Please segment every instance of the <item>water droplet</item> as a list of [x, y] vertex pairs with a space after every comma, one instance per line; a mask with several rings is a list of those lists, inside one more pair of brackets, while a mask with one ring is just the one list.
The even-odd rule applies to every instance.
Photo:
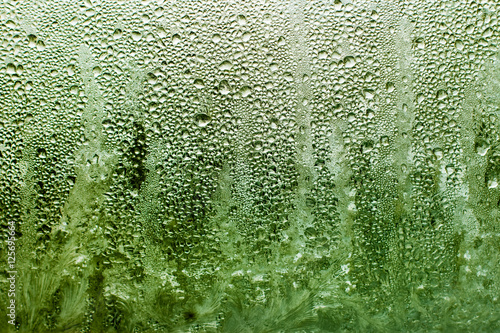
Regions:
[[219, 43], [221, 41], [221, 37], [220, 34], [217, 33], [212, 36], [212, 41], [215, 43]]
[[367, 99], [372, 99], [374, 98], [374, 94], [373, 90], [367, 89], [366, 89], [362, 92], [364, 92], [364, 97]]
[[476, 152], [481, 156], [485, 156], [488, 152], [491, 147], [486, 141], [482, 141], [476, 144]]
[[448, 96], [447, 92], [444, 90], [439, 90], [436, 95], [436, 98], [439, 100], [443, 100], [447, 98]]
[[433, 151], [433, 153], [435, 157], [437, 160], [441, 160], [443, 157], [443, 150], [440, 148], [434, 148]]
[[75, 71], [76, 69], [74, 65], [69, 65], [67, 68], [67, 72], [69, 76], [71, 76], [75, 74]]
[[367, 141], [369, 142], [364, 142], [361, 148], [362, 148], [362, 153], [365, 154], [371, 152], [373, 149], [373, 142], [371, 141]]
[[219, 65], [219, 69], [223, 71], [227, 71], [231, 70], [233, 65], [232, 64], [230, 61], [226, 60], [224, 61]]
[[241, 38], [243, 42], [247, 42], [249, 41], [251, 37], [251, 33], [249, 32], [245, 32], [242, 36]]
[[491, 37], [493, 35], [493, 31], [492, 28], [488, 28], [484, 30], [482, 34], [482, 37], [485, 38]]
[[165, 38], [167, 36], [167, 32], [162, 27], [158, 27], [158, 36], [161, 38]]
[[156, 84], [157, 80], [157, 77], [152, 73], [148, 73], [147, 78], [148, 83], [152, 85]]
[[230, 88], [229, 84], [227, 80], [222, 80], [219, 84], [219, 91], [222, 95], [226, 95], [230, 93]]
[[198, 126], [201, 127], [205, 127], [210, 123], [211, 119], [211, 117], [204, 113], [198, 113], [195, 117], [195, 121]]
[[92, 71], [94, 76], [95, 77], [99, 76], [102, 72], [102, 68], [98, 66], [95, 66]]
[[115, 31], [113, 33], [113, 39], [117, 40], [118, 39], [122, 37], [123, 35], [123, 31], [120, 29], [115, 29]]
[[172, 37], [172, 41], [173, 45], [177, 45], [181, 42], [180, 35], [178, 34], [174, 34]]
[[355, 57], [350, 56], [346, 56], [344, 59], [344, 66], [347, 68], [351, 68], [355, 66], [356, 62], [354, 58]]
[[36, 47], [36, 43], [37, 39], [36, 35], [30, 34], [28, 36], [28, 46], [32, 48]]
[[44, 42], [40, 40], [38, 40], [36, 44], [36, 47], [38, 51], [42, 51], [45, 50], [46, 47]]
[[489, 189], [497, 188], [498, 186], [498, 181], [496, 177], [492, 179], [489, 179], [487, 184]]
[[447, 175], [451, 175], [455, 173], [455, 169], [453, 165], [449, 164], [450, 165], [447, 165], [445, 170], [446, 170]]
[[205, 87], [204, 81], [202, 79], [198, 78], [193, 81], [194, 86], [199, 89], [201, 89]]
[[142, 34], [141, 33], [137, 31], [133, 31], [131, 34], [131, 36], [134, 41], [138, 41], [142, 38]]
[[265, 13], [267, 14], [264, 14], [264, 18], [263, 20], [265, 24], [271, 24], [272, 20], [272, 18], [270, 14], [269, 13]]
[[245, 17], [246, 16], [241, 14], [237, 16], [237, 23], [241, 26], [246, 25], [247, 23], [247, 18]]
[[243, 86], [240, 90], [241, 96], [243, 97], [247, 97], [251, 94], [252, 90], [249, 86]]
[[14, 21], [10, 20], [7, 20], [6, 22], [6, 26], [11, 29], [17, 29], [17, 25]]
[[154, 13], [156, 17], [160, 17], [163, 16], [164, 12], [164, 8], [160, 6], [161, 7], [156, 8], [154, 12]]
[[417, 38], [415, 41], [415, 47], [419, 49], [424, 49], [425, 47], [425, 45], [424, 38]]
[[331, 57], [332, 57], [333, 60], [338, 61], [341, 59], [342, 59], [342, 57], [340, 53], [336, 51], [334, 52], [333, 52]]
[[12, 74], [10, 75], [16, 74], [16, 66], [14, 64], [10, 63], [8, 63], [6, 67], [6, 73], [8, 74]]
[[469, 25], [465, 28], [466, 33], [471, 34], [473, 33], [475, 28], [474, 25], [471, 24]]

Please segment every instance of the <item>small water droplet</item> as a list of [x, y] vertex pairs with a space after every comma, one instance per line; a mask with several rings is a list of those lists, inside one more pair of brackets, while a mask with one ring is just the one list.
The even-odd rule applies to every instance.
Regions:
[[195, 116], [195, 120], [196, 124], [200, 127], [205, 127], [210, 123], [211, 119], [207, 114], [203, 113], [200, 113]]
[[42, 51], [45, 50], [46, 47], [44, 42], [40, 40], [38, 40], [36, 44], [36, 47], [38, 51]]
[[489, 179], [487, 184], [489, 189], [497, 188], [498, 186], [498, 181], [496, 177], [492, 179]]
[[6, 67], [6, 73], [8, 74], [12, 74], [10, 75], [16, 74], [16, 66], [14, 64], [10, 63], [8, 63]]
[[265, 24], [271, 24], [272, 20], [272, 18], [270, 14], [269, 13], [265, 13], [267, 14], [264, 14], [264, 18], [263, 20]]
[[491, 147], [486, 141], [482, 141], [482, 142], [476, 144], [476, 152], [481, 156], [485, 156], [488, 152]]
[[205, 87], [204, 81], [202, 79], [198, 78], [193, 81], [194, 86], [199, 89], [201, 89]]
[[367, 99], [372, 99], [374, 98], [374, 94], [373, 90], [367, 89], [366, 89], [362, 92], [364, 92], [364, 97]]
[[12, 20], [8, 20], [7, 22], [6, 20], [6, 26], [11, 29], [15, 29], [17, 28], [17, 24], [13, 21]]
[[251, 33], [249, 32], [245, 32], [242, 36], [241, 38], [243, 42], [247, 42], [249, 41], [251, 37]]
[[113, 39], [117, 40], [118, 39], [122, 37], [123, 35], [123, 31], [120, 29], [115, 29], [115, 31], [113, 33]]
[[178, 34], [174, 34], [172, 37], [172, 41], [173, 45], [177, 45], [181, 42], [180, 35]]
[[436, 95], [436, 98], [439, 100], [443, 100], [447, 98], [448, 96], [447, 92], [443, 90], [439, 90]]
[[354, 58], [355, 57], [350, 56], [346, 56], [344, 59], [344, 66], [347, 68], [351, 68], [355, 66], [356, 62]]
[[102, 68], [98, 66], [95, 66], [92, 71], [94, 76], [95, 77], [99, 76], [102, 72]]
[[424, 49], [425, 47], [425, 45], [424, 38], [417, 38], [415, 41], [415, 47], [419, 49]]
[[484, 30], [482, 34], [482, 37], [485, 38], [491, 37], [493, 35], [493, 31], [492, 28], [488, 28]]
[[389, 93], [393, 92], [395, 90], [395, 86], [394, 83], [391, 82], [387, 82], [386, 87], [386, 91]]
[[227, 80], [222, 80], [219, 84], [219, 91], [222, 95], [226, 95], [230, 93], [230, 88], [229, 84]]
[[243, 97], [247, 97], [251, 94], [252, 90], [249, 86], [243, 86], [240, 90], [241, 96]]
[[131, 36], [134, 41], [138, 41], [142, 38], [142, 34], [141, 33], [137, 31], [133, 31], [131, 34]]
[[36, 43], [37, 39], [36, 35], [32, 34], [29, 34], [28, 37], [28, 46], [32, 48], [36, 47]]
[[437, 160], [441, 160], [443, 157], [443, 150], [440, 148], [434, 148], [433, 153], [435, 157]]
[[224, 61], [219, 65], [219, 69], [223, 71], [227, 71], [231, 70], [233, 65], [232, 64], [230, 61], [226, 60]]
[[247, 18], [245, 17], [246, 16], [241, 14], [237, 16], [237, 23], [242, 26], [247, 24]]
[[220, 34], [217, 33], [212, 36], [212, 41], [215, 43], [219, 43], [221, 41], [221, 37]]
[[466, 33], [471, 34], [473, 33], [475, 28], [474, 25], [471, 24], [469, 25], [465, 28]]

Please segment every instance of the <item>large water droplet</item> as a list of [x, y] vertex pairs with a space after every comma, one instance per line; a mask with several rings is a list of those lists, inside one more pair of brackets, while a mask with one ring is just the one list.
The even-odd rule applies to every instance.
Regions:
[[196, 88], [201, 89], [205, 87], [204, 81], [202, 79], [198, 78], [193, 81], [193, 84]]
[[219, 69], [223, 71], [227, 71], [231, 70], [233, 65], [232, 64], [230, 61], [226, 60], [227, 61], [223, 61], [219, 66]]
[[247, 97], [251, 94], [252, 90], [249, 86], [243, 86], [240, 90], [241, 96], [243, 97]]
[[350, 56], [346, 56], [344, 59], [344, 64], [346, 68], [351, 68], [355, 66], [356, 62], [354, 58], [355, 57]]
[[204, 127], [206, 126], [210, 123], [211, 119], [212, 118], [205, 113], [199, 113], [195, 116], [195, 120], [196, 124], [200, 127]]

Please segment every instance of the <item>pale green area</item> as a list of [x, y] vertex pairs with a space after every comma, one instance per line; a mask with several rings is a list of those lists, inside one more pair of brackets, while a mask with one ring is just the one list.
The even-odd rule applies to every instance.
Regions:
[[470, 1], [268, 1], [136, 1], [12, 1], [0, 1], [0, 221], [2, 228], [0, 255], [0, 332], [15, 331], [7, 322], [7, 222], [14, 221], [19, 232], [17, 243], [17, 331], [24, 332], [500, 332], [500, 169], [499, 120], [500, 112], [499, 1]]

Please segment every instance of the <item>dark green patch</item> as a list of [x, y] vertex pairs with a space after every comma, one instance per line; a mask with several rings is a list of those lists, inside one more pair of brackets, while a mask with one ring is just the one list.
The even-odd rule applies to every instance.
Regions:
[[188, 310], [183, 313], [183, 315], [184, 319], [189, 322], [191, 322], [195, 320], [197, 316], [195, 312], [191, 310]]
[[133, 188], [139, 190], [146, 177], [146, 173], [147, 171], [144, 165], [145, 158], [147, 154], [146, 136], [144, 128], [142, 124], [138, 122], [134, 122], [134, 138], [132, 143], [128, 150], [126, 155], [132, 165], [129, 171], [130, 181]]

